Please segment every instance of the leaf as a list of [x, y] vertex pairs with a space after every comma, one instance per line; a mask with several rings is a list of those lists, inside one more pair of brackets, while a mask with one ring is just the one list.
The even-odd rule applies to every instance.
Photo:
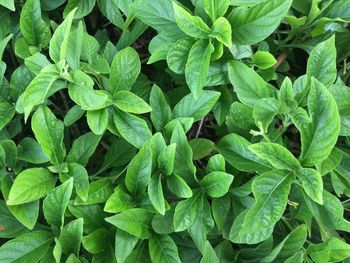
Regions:
[[108, 231], [104, 228], [100, 228], [82, 238], [82, 244], [85, 249], [90, 253], [93, 254], [97, 254], [105, 251], [105, 243], [109, 241], [108, 239], [109, 235]]
[[49, 47], [49, 53], [52, 60], [56, 63], [57, 63], [61, 60], [67, 59], [66, 58], [68, 50], [68, 44], [70, 40], [69, 38], [70, 34], [71, 26], [77, 9], [73, 9], [65, 18], [65, 19], [62, 24], [58, 26], [53, 35], [50, 41]]
[[312, 122], [306, 125], [302, 126], [300, 133], [301, 133], [302, 149], [300, 159], [303, 166], [312, 166], [320, 163], [328, 157], [332, 150], [337, 140], [340, 130], [340, 119], [335, 100], [327, 89], [320, 82], [312, 78], [310, 92], [308, 99], [308, 107]]
[[175, 1], [173, 1], [173, 6], [175, 17], [177, 24], [182, 31], [188, 35], [194, 38], [201, 38], [203, 39], [208, 38], [208, 34], [210, 33], [210, 29], [206, 24], [201, 18], [197, 16], [193, 16], [183, 7]]
[[275, 65], [277, 62], [273, 55], [270, 53], [266, 51], [257, 51], [252, 57], [252, 62], [258, 67], [262, 69], [267, 69]]
[[117, 229], [116, 234], [115, 250], [115, 254], [117, 261], [118, 262], [123, 263], [128, 257], [131, 254], [135, 247], [138, 240], [138, 238], [126, 232], [119, 229]]
[[14, 0], [0, 0], [0, 5], [1, 5], [7, 8], [12, 11], [16, 11], [15, 10]]
[[68, 0], [68, 3], [65, 8], [63, 14], [66, 18], [73, 9], [77, 11], [76, 12], [74, 16], [75, 19], [83, 18], [83, 17], [88, 15], [92, 10], [95, 5], [96, 0], [88, 0], [81, 2], [83, 1], [75, 0]]
[[187, 139], [184, 131], [181, 125], [177, 124], [174, 129], [171, 138], [170, 142], [173, 144], [176, 144], [176, 148], [174, 166], [174, 173], [177, 174], [182, 177], [186, 180], [191, 181], [193, 180], [193, 175], [195, 174], [196, 168], [193, 163], [192, 159], [193, 155], [192, 150], [187, 141]]
[[134, 198], [124, 191], [121, 187], [117, 187], [114, 192], [108, 199], [104, 207], [104, 211], [106, 212], [113, 213], [117, 213], [122, 212], [135, 207], [135, 205]]
[[68, 91], [70, 98], [84, 110], [97, 110], [105, 108], [109, 105], [109, 97], [106, 92], [99, 90], [94, 90], [93, 87], [94, 83], [92, 79], [86, 74], [80, 70], [76, 70], [72, 72], [72, 77], [74, 81], [69, 84]]
[[190, 50], [187, 62], [185, 66], [185, 73], [186, 81], [195, 99], [199, 97], [202, 90], [205, 85], [207, 80], [207, 76], [210, 62], [210, 57], [214, 50], [214, 46], [207, 40], [202, 40], [202, 39], [195, 42]]
[[53, 238], [52, 234], [46, 231], [40, 230], [23, 234], [18, 237], [7, 242], [0, 247], [0, 261], [5, 263], [16, 262], [36, 262], [42, 258], [45, 254], [49, 247], [52, 242]]
[[111, 217], [107, 217], [105, 220], [111, 224], [112, 224], [124, 231], [141, 239], [145, 239], [151, 237], [151, 221], [153, 217], [153, 214], [146, 210], [139, 208], [133, 208], [118, 214]]
[[209, 156], [214, 149], [215, 147], [215, 143], [207, 139], [203, 138], [199, 138], [189, 141], [190, 148], [191, 146], [193, 153], [193, 160], [199, 160], [208, 156]]
[[176, 42], [170, 49], [167, 53], [166, 59], [168, 67], [174, 72], [178, 74], [182, 74], [185, 72], [185, 68], [189, 53], [193, 45], [193, 40], [189, 38], [184, 38], [186, 39], [181, 39]]
[[177, 196], [183, 198], [190, 198], [192, 195], [192, 191], [191, 189], [181, 177], [175, 174], [174, 174], [169, 177], [167, 177], [167, 185], [170, 191], [176, 195]]
[[63, 160], [66, 154], [66, 151], [63, 142], [63, 134], [64, 126], [62, 121], [58, 120], [48, 107], [42, 105], [33, 115], [31, 124], [35, 137], [41, 146], [44, 152], [49, 158], [52, 163], [56, 165], [60, 164]]
[[112, 90], [112, 94], [115, 99], [116, 91], [123, 90], [130, 90], [132, 86], [135, 82], [140, 72], [141, 68], [141, 64], [139, 56], [137, 52], [131, 47], [127, 47], [116, 54], [113, 60], [111, 68], [110, 81], [110, 85]]
[[53, 189], [56, 183], [56, 179], [47, 169], [43, 168], [30, 168], [25, 170], [18, 174], [11, 188], [7, 202], [8, 205], [15, 205], [27, 203], [34, 201], [43, 197]]
[[214, 37], [216, 39], [220, 42], [224, 44], [226, 47], [230, 48], [232, 44], [231, 37], [232, 39], [232, 33], [231, 26], [229, 22], [226, 18], [222, 17], [219, 17], [214, 23], [212, 27], [212, 32], [211, 30], [210, 36]]
[[213, 20], [211, 21], [215, 21], [216, 19], [216, 18], [224, 16], [224, 15], [229, 7], [230, 3], [230, 0], [214, 1], [216, 0], [204, 0], [203, 3], [203, 7], [205, 11], [210, 17]]
[[160, 174], [159, 175], [155, 174], [151, 178], [149, 182], [148, 189], [148, 194], [151, 202], [154, 207], [161, 215], [165, 215], [165, 204], [164, 197], [163, 193], [162, 182], [161, 183], [162, 178]]
[[228, 192], [230, 186], [233, 180], [233, 176], [227, 173], [216, 171], [218, 172], [213, 172], [207, 175], [200, 181], [200, 185], [202, 186], [204, 191], [210, 196], [215, 198], [220, 197], [224, 195]]
[[339, 80], [336, 83], [330, 86], [329, 90], [332, 94], [337, 104], [338, 110], [340, 115], [341, 127], [339, 136], [349, 136], [350, 134], [350, 117], [349, 110], [350, 88], [348, 87]]
[[146, 189], [150, 179], [152, 170], [152, 159], [148, 148], [148, 144], [144, 144], [140, 150], [137, 154], [131, 161], [128, 167], [127, 172], [125, 179], [125, 184], [129, 192], [135, 197], [142, 195]]
[[166, 100], [164, 96], [163, 92], [157, 85], [153, 85], [150, 96], [150, 105], [152, 109], [151, 114], [150, 112], [152, 122], [156, 129], [159, 131], [170, 121], [171, 117], [171, 109]]
[[74, 253], [74, 254], [78, 255], [80, 248], [81, 242], [83, 235], [83, 222], [84, 222], [83, 218], [79, 218], [70, 222], [62, 228], [61, 233], [58, 239], [62, 247], [62, 251], [66, 254]]
[[24, 111], [25, 115], [25, 120], [27, 120], [31, 111], [33, 110], [35, 106], [39, 105], [44, 103], [47, 98], [52, 95], [57, 91], [64, 88], [65, 84], [59, 82], [55, 82], [59, 79], [59, 72], [56, 66], [52, 65], [48, 65], [32, 80], [26, 89], [22, 96], [23, 96]]
[[203, 194], [202, 192], [197, 190], [193, 195], [193, 196], [186, 200], [179, 201], [177, 205], [176, 206], [174, 216], [174, 223], [173, 221], [175, 232], [178, 232], [183, 231], [189, 228], [194, 222], [196, 215], [201, 208], [202, 208], [203, 202]]
[[314, 261], [319, 262], [339, 262], [344, 260], [350, 256], [349, 249], [349, 244], [340, 239], [335, 237], [332, 237], [329, 239], [324, 243], [316, 244], [312, 244], [307, 250], [307, 252]]
[[198, 121], [204, 118], [210, 111], [214, 106], [220, 96], [220, 93], [215, 91], [203, 90], [198, 95], [197, 100], [193, 93], [188, 94], [179, 101], [174, 108], [173, 113], [173, 118], [189, 117], [193, 117], [194, 121]]
[[280, 106], [278, 100], [274, 98], [262, 98], [256, 102], [253, 108], [253, 117], [255, 121], [256, 126], [263, 129], [264, 132], [267, 133], [270, 125], [273, 121], [279, 110]]
[[251, 233], [257, 230], [271, 227], [281, 218], [286, 208], [291, 184], [294, 179], [291, 174], [282, 170], [273, 170], [262, 174], [260, 176], [255, 178], [252, 184], [252, 189], [255, 199], [255, 203], [248, 211], [244, 219], [242, 227], [243, 228], [242, 232]]
[[237, 61], [230, 61], [228, 66], [229, 78], [237, 93], [239, 100], [243, 103], [251, 107], [253, 107], [258, 100], [264, 98], [270, 98], [275, 97], [275, 90], [273, 86], [267, 83], [256, 73], [251, 69], [242, 63]]
[[48, 223], [59, 228], [63, 225], [64, 221], [64, 214], [71, 196], [73, 188], [73, 179], [71, 178], [65, 182], [48, 193], [48, 194], [44, 200], [43, 205], [43, 209], [45, 218]]
[[79, 137], [74, 141], [72, 146], [68, 154], [67, 153], [66, 161], [81, 164], [82, 166], [86, 166], [88, 162], [90, 157], [92, 156], [96, 149], [102, 137], [94, 134], [91, 132], [89, 132]]
[[243, 171], [255, 171], [264, 172], [272, 169], [272, 167], [264, 160], [260, 158], [251, 152], [248, 147], [251, 145], [247, 140], [240, 136], [236, 134], [232, 133], [223, 137], [219, 142], [216, 147], [217, 150], [225, 159], [228, 162], [237, 169]]
[[211, 245], [209, 241], [206, 241], [205, 245], [204, 252], [203, 256], [200, 262], [201, 263], [219, 263], [220, 261], [217, 255]]
[[301, 182], [304, 190], [309, 197], [314, 201], [320, 204], [321, 206], [323, 203], [323, 183], [321, 175], [316, 171], [317, 170], [306, 168], [304, 168], [299, 170], [295, 173]]
[[16, 111], [15, 112], [15, 107], [9, 103], [5, 101], [1, 102], [0, 103], [0, 130], [2, 130], [5, 126], [9, 124], [9, 123], [15, 115]]
[[141, 148], [145, 141], [151, 138], [152, 134], [148, 127], [146, 122], [142, 119], [128, 113], [116, 110], [114, 113], [114, 123], [118, 131], [124, 139], [137, 148]]
[[305, 242], [306, 240], [307, 233], [307, 229], [306, 225], [300, 225], [296, 228], [285, 237], [267, 256], [262, 259], [262, 262], [273, 262], [276, 258], [281, 259], [285, 259], [293, 255], [294, 252], [300, 250]]
[[169, 235], [153, 235], [149, 240], [149, 250], [152, 261], [153, 262], [157, 263], [170, 262], [175, 262], [179, 263], [181, 262], [178, 254], [178, 250], [176, 245]]
[[113, 187], [109, 179], [107, 178], [103, 178], [96, 181], [94, 181], [89, 185], [88, 190], [88, 196], [85, 201], [81, 198], [77, 197], [74, 203], [76, 205], [87, 205], [94, 204], [105, 203], [113, 192]]
[[232, 27], [232, 38], [235, 43], [242, 45], [248, 45], [255, 44], [261, 41], [269, 36], [278, 26], [283, 18], [287, 13], [292, 3], [291, 0], [274, 0], [270, 1], [263, 1], [249, 8], [245, 7], [236, 8], [229, 16], [228, 19]]
[[86, 118], [87, 116], [87, 122], [89, 127], [94, 134], [99, 135], [103, 135], [107, 127], [108, 123], [108, 116], [109, 116], [107, 108], [103, 108], [103, 109], [91, 111], [87, 111]]
[[121, 110], [130, 113], [141, 114], [149, 112], [153, 111], [152, 110], [152, 108], [142, 99], [133, 93], [125, 90], [120, 90], [122, 91], [117, 91], [114, 95], [114, 105]]
[[248, 148], [256, 155], [262, 159], [267, 160], [274, 168], [279, 169], [283, 169], [293, 171], [297, 170], [301, 167], [298, 161], [289, 150], [284, 147], [276, 143], [261, 142], [259, 143], [250, 145]]
[[310, 56], [308, 60], [307, 67], [307, 72], [308, 78], [312, 76], [321, 82], [324, 86], [328, 88], [335, 80], [337, 76], [336, 59], [335, 37], [333, 36], [327, 40], [320, 43], [311, 51]]
[[87, 201], [89, 192], [89, 177], [87, 172], [85, 168], [81, 164], [75, 163], [69, 163], [68, 166], [68, 173], [64, 175], [66, 175], [70, 177], [73, 177], [74, 185], [75, 190], [80, 199], [84, 201]]

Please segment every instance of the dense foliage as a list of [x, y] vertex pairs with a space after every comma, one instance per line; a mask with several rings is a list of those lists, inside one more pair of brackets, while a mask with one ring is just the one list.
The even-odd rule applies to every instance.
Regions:
[[350, 91], [350, 64], [347, 60], [350, 50], [350, 0], [45, 0], [0, 0], [0, 263], [102, 262], [106, 263], [165, 262], [203, 263], [256, 262], [350, 262], [350, 223], [347, 219], [350, 209]]

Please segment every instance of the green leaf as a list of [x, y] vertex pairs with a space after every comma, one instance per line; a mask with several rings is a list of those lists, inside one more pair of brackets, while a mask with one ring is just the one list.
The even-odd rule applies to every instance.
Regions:
[[118, 131], [124, 139], [137, 148], [140, 149], [144, 143], [146, 141], [151, 138], [152, 134], [148, 127], [146, 122], [142, 119], [128, 113], [116, 110], [114, 113], [114, 123]]
[[123, 90], [115, 92], [114, 97], [114, 105], [121, 110], [130, 113], [141, 114], [153, 111], [152, 110], [152, 108], [142, 99], [133, 93], [126, 90]]
[[87, 122], [89, 127], [93, 133], [97, 135], [101, 135], [104, 134], [108, 124], [108, 118], [109, 116], [107, 108], [103, 108], [103, 109], [91, 111], [87, 111], [86, 118], [87, 116]]
[[257, 101], [263, 98], [267, 98], [274, 97], [276, 92], [273, 86], [267, 83], [253, 70], [242, 63], [238, 61], [230, 61], [228, 66], [229, 78], [237, 93], [239, 100], [243, 103], [251, 107], [253, 107]]
[[89, 177], [85, 167], [78, 163], [69, 163], [68, 166], [68, 173], [64, 174], [70, 177], [73, 177], [75, 190], [80, 199], [84, 201], [87, 201], [88, 196], [89, 192]]
[[122, 212], [135, 207], [135, 205], [134, 198], [124, 191], [121, 187], [117, 187], [114, 192], [108, 199], [104, 207], [104, 211], [106, 212], [113, 213], [117, 213]]
[[270, 125], [273, 121], [279, 110], [279, 105], [280, 107], [278, 100], [274, 98], [262, 98], [256, 102], [253, 108], [253, 117], [255, 121], [256, 126], [263, 129], [264, 132], [267, 133]]
[[186, 135], [181, 125], [182, 124], [177, 124], [174, 129], [170, 141], [172, 144], [176, 144], [176, 148], [174, 166], [174, 173], [184, 178], [189, 181], [193, 181], [193, 175], [195, 174], [196, 168], [193, 163], [192, 159], [193, 155], [192, 150], [187, 141]]
[[103, 178], [96, 181], [93, 181], [89, 186], [88, 196], [86, 200], [81, 199], [83, 198], [77, 197], [74, 203], [76, 205], [87, 205], [94, 204], [105, 203], [113, 192], [113, 187], [109, 179], [107, 178]]
[[206, 241], [205, 245], [204, 252], [203, 256], [200, 262], [201, 263], [220, 263], [220, 261], [217, 255], [211, 245], [209, 241]]
[[277, 258], [281, 260], [293, 255], [294, 253], [295, 252], [301, 249], [306, 240], [307, 234], [307, 229], [306, 225], [301, 225], [296, 228], [283, 239], [268, 255], [263, 258], [261, 262], [272, 262]]
[[185, 96], [178, 102], [174, 108], [173, 113], [173, 118], [189, 117], [193, 117], [194, 121], [198, 121], [204, 118], [210, 111], [214, 106], [220, 96], [220, 93], [215, 91], [204, 90], [199, 93], [197, 99], [193, 93], [191, 93]]
[[64, 221], [64, 214], [71, 196], [73, 188], [73, 178], [71, 178], [65, 182], [48, 193], [48, 194], [44, 200], [43, 205], [43, 209], [45, 218], [48, 223], [59, 228], [63, 225]]
[[179, 263], [181, 262], [178, 254], [178, 250], [176, 245], [174, 241], [172, 240], [170, 236], [166, 235], [153, 235], [149, 240], [149, 250], [152, 261], [152, 262], [156, 263], [171, 262], [175, 263]]
[[51, 59], [56, 63], [57, 63], [61, 60], [62, 60], [66, 59], [68, 50], [68, 47], [70, 39], [69, 39], [71, 27], [75, 13], [76, 13], [77, 9], [73, 9], [65, 18], [65, 19], [62, 24], [59, 25], [55, 31], [50, 41], [50, 45], [49, 52]]
[[76, 12], [74, 16], [75, 19], [83, 18], [83, 17], [88, 15], [91, 12], [95, 5], [96, 0], [88, 0], [84, 1], [74, 0], [68, 0], [68, 3], [65, 8], [63, 14], [66, 18], [73, 9], [77, 11]]
[[263, 159], [268, 161], [274, 168], [279, 169], [283, 169], [293, 171], [297, 170], [301, 167], [299, 162], [288, 149], [280, 145], [275, 143], [261, 142], [262, 143], [253, 144], [248, 147], [251, 151], [259, 157]]
[[105, 243], [108, 242], [109, 233], [106, 229], [102, 228], [100, 228], [82, 238], [82, 244], [85, 249], [90, 253], [93, 254], [97, 254], [103, 252], [105, 249]]
[[171, 109], [166, 100], [163, 92], [157, 85], [153, 85], [150, 96], [150, 105], [152, 109], [151, 113], [150, 114], [152, 122], [155, 127], [157, 131], [159, 131], [170, 121], [171, 117]]
[[166, 59], [168, 67], [174, 72], [178, 74], [182, 74], [185, 72], [185, 68], [189, 53], [193, 45], [193, 39], [187, 38], [183, 39], [181, 39], [176, 42], [170, 49], [167, 53]]
[[115, 256], [117, 260], [117, 262], [123, 263], [128, 257], [131, 254], [135, 247], [137, 242], [138, 242], [138, 238], [126, 232], [119, 229], [118, 228], [116, 232], [115, 243]]
[[34, 201], [43, 197], [48, 193], [54, 188], [56, 182], [56, 178], [50, 173], [50, 171], [44, 168], [30, 168], [25, 170], [18, 174], [11, 188], [7, 202], [8, 205], [15, 205], [27, 203]]
[[7, 242], [0, 247], [0, 261], [5, 263], [18, 262], [38, 262], [45, 254], [53, 240], [53, 234], [46, 231], [40, 230], [27, 233], [20, 236]]
[[182, 31], [188, 35], [194, 38], [204, 38], [202, 39], [208, 38], [208, 34], [210, 33], [210, 29], [206, 24], [201, 18], [197, 16], [193, 16], [183, 7], [178, 3], [175, 1], [173, 1], [173, 5], [175, 17], [177, 24]]
[[22, 96], [23, 96], [24, 111], [25, 115], [25, 120], [27, 120], [31, 111], [32, 111], [34, 107], [38, 105], [43, 104], [48, 97], [52, 95], [57, 91], [61, 89], [65, 88], [65, 84], [61, 82], [56, 82], [59, 78], [59, 71], [55, 65], [48, 65], [31, 81], [29, 85], [26, 89]]
[[67, 155], [66, 160], [66, 161], [81, 164], [82, 166], [86, 166], [88, 162], [90, 157], [92, 156], [96, 149], [102, 137], [94, 134], [91, 132], [89, 132], [79, 137], [74, 141], [72, 146], [71, 149]]
[[9, 124], [9, 123], [15, 115], [16, 111], [15, 112], [15, 107], [9, 103], [5, 101], [1, 101], [3, 102], [0, 102], [0, 130], [2, 130], [5, 126]]
[[262, 69], [267, 69], [275, 65], [277, 62], [273, 55], [270, 53], [266, 51], [257, 51], [252, 57], [252, 62], [258, 67]]
[[150, 152], [148, 148], [148, 144], [146, 142], [142, 147], [135, 157], [131, 161], [128, 167], [127, 172], [125, 179], [125, 184], [129, 192], [135, 197], [142, 195], [146, 189], [150, 179], [152, 170], [152, 158]]
[[75, 253], [73, 254], [79, 255], [79, 253], [81, 242], [83, 235], [83, 222], [84, 222], [83, 218], [79, 218], [70, 222], [62, 228], [61, 233], [59, 237], [59, 241], [62, 247], [62, 251], [66, 254]]
[[213, 172], [205, 176], [200, 182], [200, 184], [205, 192], [210, 196], [215, 198], [220, 197], [226, 194], [227, 193], [232, 182], [234, 177], [228, 173], [217, 171], [218, 172]]
[[97, 110], [105, 108], [109, 105], [109, 97], [105, 91], [99, 90], [93, 90], [94, 83], [92, 79], [86, 74], [80, 70], [76, 70], [72, 72], [72, 77], [74, 81], [69, 84], [68, 90], [70, 98], [84, 110]]
[[298, 177], [302, 184], [304, 190], [309, 197], [314, 201], [322, 205], [323, 203], [323, 183], [321, 175], [320, 175], [316, 170], [307, 168], [304, 168], [297, 171], [296, 172], [297, 177]]
[[255, 203], [248, 211], [244, 219], [242, 227], [243, 228], [242, 232], [251, 233], [254, 231], [259, 230], [273, 226], [282, 216], [286, 208], [291, 184], [294, 180], [294, 179], [291, 173], [281, 170], [271, 170], [273, 171], [266, 172], [255, 178], [252, 184], [252, 189], [255, 199]]
[[207, 40], [201, 39], [194, 43], [189, 53], [187, 62], [185, 68], [185, 73], [186, 81], [195, 99], [199, 97], [201, 92], [207, 81], [207, 76], [210, 62], [210, 58], [214, 50], [214, 46]]
[[189, 228], [194, 222], [196, 216], [200, 209], [202, 208], [203, 204], [203, 194], [201, 191], [197, 190], [193, 195], [193, 196], [186, 200], [179, 201], [177, 205], [176, 206], [174, 216], [174, 220], [173, 222], [175, 231], [178, 232], [183, 231]]
[[161, 215], [165, 215], [165, 203], [162, 185], [162, 179], [161, 174], [156, 174], [151, 177], [151, 178], [149, 182], [148, 189], [148, 195], [151, 202], [154, 207]]
[[269, 36], [278, 26], [283, 18], [287, 13], [292, 3], [292, 0], [271, 0], [269, 1], [263, 1], [249, 8], [245, 7], [241, 7], [237, 8], [229, 15], [228, 19], [232, 26], [232, 38], [235, 43], [242, 45], [248, 45], [255, 44], [261, 41]]
[[110, 84], [112, 91], [114, 99], [117, 91], [122, 90], [130, 90], [132, 86], [135, 82], [140, 72], [141, 68], [141, 64], [139, 56], [137, 52], [131, 47], [127, 47], [116, 54], [113, 60], [111, 68], [110, 80]]
[[151, 237], [151, 223], [153, 216], [153, 214], [146, 210], [139, 208], [133, 208], [118, 214], [111, 217], [107, 217], [105, 220], [120, 229], [126, 232], [139, 238], [144, 239]]
[[307, 67], [307, 74], [310, 78], [312, 76], [324, 84], [328, 88], [336, 80], [337, 74], [336, 59], [335, 36], [332, 36], [327, 40], [318, 44], [312, 51], [308, 60]]
[[19, 143], [18, 148], [18, 159], [21, 160], [31, 163], [38, 164], [45, 163], [49, 161], [48, 157], [45, 155], [40, 145], [34, 139], [27, 137], [26, 137]]
[[63, 142], [63, 136], [64, 126], [62, 121], [58, 120], [48, 107], [42, 105], [33, 115], [31, 124], [35, 137], [41, 146], [44, 152], [49, 158], [52, 163], [56, 165], [60, 164], [63, 160], [66, 154], [66, 151]]
[[181, 177], [175, 174], [171, 175], [172, 176], [167, 177], [167, 185], [170, 191], [176, 195], [177, 196], [183, 198], [190, 198], [192, 195], [192, 191], [191, 189]]
[[243, 171], [248, 171], [246, 172], [253, 171], [264, 172], [272, 169], [269, 163], [257, 156], [250, 151], [248, 147], [251, 145], [247, 140], [242, 137], [238, 135], [233, 133], [225, 136], [220, 140], [216, 147], [217, 150], [225, 159], [228, 162], [237, 169]]
[[174, 167], [175, 156], [176, 150], [176, 144], [170, 144], [169, 146], [165, 146], [160, 153], [157, 160], [159, 169], [160, 169], [164, 171], [166, 175], [170, 175], [173, 171]]
[[349, 103], [350, 97], [350, 88], [348, 87], [339, 79], [338, 81], [329, 88], [329, 90], [332, 94], [337, 104], [338, 110], [340, 115], [341, 127], [339, 136], [349, 136], [350, 134], [350, 116], [349, 111], [350, 107]]
[[203, 0], [203, 5], [204, 11], [208, 14], [212, 21], [215, 21], [216, 19], [216, 18], [224, 16], [224, 15], [229, 7], [230, 3], [230, 0], [214, 1], [216, 0]]
[[301, 135], [302, 150], [300, 158], [303, 166], [312, 166], [320, 163], [328, 157], [332, 150], [337, 140], [340, 130], [340, 118], [336, 103], [330, 92], [320, 82], [312, 78], [310, 91], [308, 99], [308, 107], [312, 122], [306, 125], [302, 126], [300, 131]]
[[219, 17], [214, 23], [212, 27], [212, 32], [211, 30], [210, 36], [214, 37], [216, 39], [220, 42], [224, 44], [226, 47], [230, 48], [232, 44], [231, 37], [232, 39], [232, 33], [231, 26], [229, 22], [226, 18], [222, 17]]
[[207, 139], [203, 138], [199, 138], [189, 141], [190, 148], [191, 146], [193, 153], [193, 160], [199, 160], [208, 156], [209, 156], [214, 149], [215, 147], [215, 143]]
[[324, 243], [316, 244], [312, 244], [312, 245], [308, 247], [307, 252], [310, 257], [316, 262], [324, 263], [329, 262], [340, 262], [350, 257], [350, 248], [349, 244], [348, 244], [342, 240], [336, 237], [331, 237]]
[[1, 5], [7, 8], [12, 11], [16, 11], [15, 10], [14, 0], [0, 0], [0, 5]]

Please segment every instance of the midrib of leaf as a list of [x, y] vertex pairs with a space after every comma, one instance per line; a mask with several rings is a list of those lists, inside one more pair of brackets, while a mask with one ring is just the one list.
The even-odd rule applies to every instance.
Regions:
[[[57, 154], [55, 150], [56, 148], [54, 143], [53, 142], [50, 129], [48, 125], [48, 122], [47, 117], [45, 112], [44, 112], [45, 126], [49, 136], [48, 136], [50, 143], [52, 147], [52, 153], [54, 156], [56, 165], [57, 164], [59, 164], [58, 158]], [[56, 119], [54, 123], [55, 125], [57, 124], [57, 120]], [[48, 157], [51, 158], [51, 156]]]
[[[165, 258], [165, 262], [168, 263], [170, 263], [175, 262], [169, 259], [168, 261], [169, 256], [165, 251], [165, 250], [156, 236], [154, 238], [156, 241], [161, 250], [161, 253], [165, 256], [162, 258]], [[173, 259], [174, 261], [174, 257], [170, 257]]]
[[26, 252], [27, 253], [22, 256], [16, 259], [15, 262], [17, 261], [17, 262], [21, 260], [21, 259], [25, 260], [22, 262], [26, 262], [25, 258], [26, 258], [27, 255], [40, 248], [44, 245], [49, 242], [51, 243], [51, 242], [53, 238], [51, 238], [41, 243], [37, 246], [31, 250]]
[[[43, 185], [47, 182], [52, 180], [56, 180], [56, 178], [52, 177], [53, 178], [44, 179], [46, 180], [42, 181], [34, 186], [27, 190], [22, 192], [22, 194], [24, 194], [28, 192], [32, 192], [34, 187], [36, 188], [40, 186], [41, 185]], [[34, 199], [33, 201], [35, 201]]]

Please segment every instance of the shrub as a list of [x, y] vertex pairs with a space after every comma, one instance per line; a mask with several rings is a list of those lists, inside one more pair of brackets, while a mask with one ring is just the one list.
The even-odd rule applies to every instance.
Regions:
[[350, 93], [349, 84], [350, 68], [347, 58], [350, 53], [350, 0], [203, 0], [199, 1], [173, 0], [0, 0], [0, 184], [1, 188], [0, 213], [0, 262], [70, 262], [129, 262], [199, 262], [203, 263], [232, 262], [340, 262], [350, 257], [349, 233], [350, 161]]

